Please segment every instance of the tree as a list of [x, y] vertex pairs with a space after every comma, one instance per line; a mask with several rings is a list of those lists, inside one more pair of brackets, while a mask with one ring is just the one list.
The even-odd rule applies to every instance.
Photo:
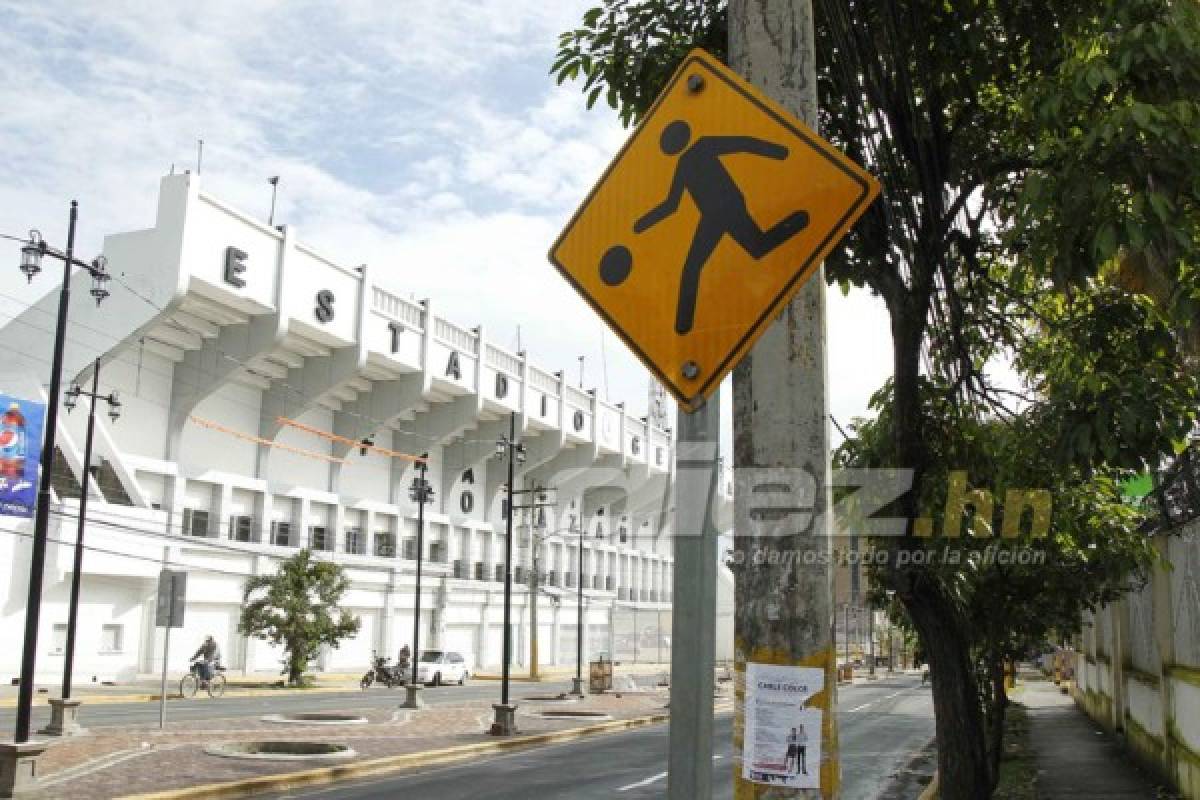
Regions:
[[[932, 557], [922, 569], [936, 576], [967, 623], [967, 641], [985, 727], [985, 746], [992, 781], [998, 777], [1007, 700], [1004, 668], [1053, 637], [1066, 636], [1078, 629], [1082, 612], [1110, 603], [1135, 584], [1156, 557], [1152, 544], [1141, 528], [1145, 517], [1121, 495], [1120, 484], [1127, 472], [1106, 467], [1089, 471], [1059, 465], [1042, 455], [1055, 447], [1057, 422], [1032, 410], [1013, 420], [1001, 420], [946, 401], [945, 396], [927, 387], [922, 397], [934, 467], [926, 474], [924, 514], [936, 530], [965, 527], [968, 535], [926, 540]], [[892, 418], [886, 387], [874, 401], [880, 415], [868, 421], [856, 421], [835, 459], [841, 467], [867, 468], [889, 465]], [[991, 485], [979, 489], [992, 497], [992, 513], [977, 507], [950, 517], [948, 495], [965, 491], [967, 477], [986, 477]], [[1033, 487], [1048, 494], [1051, 514], [1043, 537], [1024, 508], [1025, 492]], [[873, 603], [885, 608], [892, 606], [884, 592], [886, 570], [872, 566]], [[914, 628], [902, 604], [888, 610], [909, 631]], [[1015, 530], [1005, 530], [1010, 515], [1022, 524]], [[977, 538], [971, 531], [981, 522], [987, 538]]]
[[[847, 290], [864, 286], [884, 299], [891, 319], [894, 374], [880, 403], [890, 422], [877, 429], [879, 465], [913, 469], [914, 487], [891, 511], [910, 521], [907, 535], [875, 543], [893, 555], [879, 580], [893, 590], [917, 630], [934, 673], [942, 798], [989, 797], [996, 779], [988, 732], [1004, 705], [987, 688], [988, 655], [976, 630], [979, 570], [902, 569], [899, 556], [928, 547], [912, 526], [944, 495], [948, 456], [964, 449], [941, 447], [938, 428], [949, 418], [973, 421], [953, 428], [961, 436], [973, 435], [975, 424], [1029, 425], [1021, 452], [1075, 475], [1081, 495], [1093, 503], [1107, 469], [1153, 465], [1194, 421], [1196, 387], [1164, 322], [1185, 320], [1172, 303], [1155, 307], [1109, 278], [1115, 251], [1135, 257], [1149, 241], [1178, 243], [1163, 262], [1182, 295], [1193, 296], [1197, 261], [1182, 240], [1200, 241], [1194, 215], [1177, 215], [1169, 226], [1148, 224], [1165, 199], [1148, 195], [1137, 206], [1138, 166], [1149, 161], [1171, 169], [1169, 203], [1182, 203], [1200, 183], [1200, 166], [1188, 137], [1179, 121], [1200, 118], [1199, 94], [1188, 92], [1195, 54], [1200, 51], [1196, 3], [1162, 0], [943, 2], [938, 0], [816, 0], [821, 132], [880, 178], [883, 194], [826, 265], [827, 277]], [[553, 71], [560, 81], [583, 76], [590, 104], [603, 95], [627, 124], [638, 121], [685, 53], [698, 43], [724, 56], [725, 3], [607, 0], [584, 16], [582, 27], [562, 34]], [[1086, 158], [1070, 160], [1077, 125], [1110, 113], [1092, 147], [1112, 158], [1090, 174]], [[1014, 357], [1026, 374], [1027, 392], [996, 384], [987, 365]], [[1093, 204], [1096, 214], [1077, 224], [1072, 194], [1083, 180], [1113, 202]], [[1139, 117], [1169, 128], [1169, 134], [1122, 139], [1117, 121]], [[1106, 232], [1133, 208], [1147, 224], [1130, 227], [1123, 217], [1115, 240]], [[1153, 109], [1125, 107], [1157, 86]], [[1117, 59], [1119, 69], [1104, 70], [1094, 53]], [[1081, 79], [1092, 93], [1067, 98]], [[1053, 487], [1062, 481], [1037, 473]]]
[[337, 606], [350, 584], [340, 565], [314, 559], [307, 548], [281, 562], [276, 574], [253, 576], [245, 582], [239, 632], [281, 646], [285, 652], [282, 674], [287, 674], [289, 684], [299, 684], [309, 662], [318, 656], [320, 645], [337, 646], [340, 641], [357, 633], [361, 620]]
[[1200, 97], [1200, 13], [1195, 2], [1175, 0], [1130, 0], [1108, 4], [1074, 36], [1060, 65], [1037, 81], [1025, 100], [1022, 133], [1031, 143], [1035, 167], [1025, 175], [1013, 211], [1018, 244], [1029, 249], [1031, 261], [1052, 266], [1059, 284], [1095, 275], [1098, 266], [1107, 269], [1124, 288], [1151, 296], [1172, 321], [1191, 358], [1200, 361], [1200, 241], [1200, 183], [1195, 179], [1200, 151], [1200, 116], [1195, 98]]

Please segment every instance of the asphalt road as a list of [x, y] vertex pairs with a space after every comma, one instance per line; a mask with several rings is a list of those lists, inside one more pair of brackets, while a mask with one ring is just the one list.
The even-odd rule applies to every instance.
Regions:
[[[660, 725], [472, 761], [464, 764], [274, 795], [275, 800], [362, 800], [404, 797], [435, 797], [439, 800], [527, 800], [531, 798], [568, 798], [574, 800], [660, 798], [665, 794], [666, 778], [667, 726]], [[881, 795], [895, 774], [932, 738], [934, 725], [929, 690], [912, 676], [893, 676], [871, 683], [842, 688], [839, 693], [839, 727], [845, 800], [873, 800]], [[714, 732], [714, 800], [733, 798], [732, 714], [718, 715]]]

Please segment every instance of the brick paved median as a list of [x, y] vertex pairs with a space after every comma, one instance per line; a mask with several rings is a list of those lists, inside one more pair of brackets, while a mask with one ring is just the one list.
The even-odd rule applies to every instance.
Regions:
[[[100, 799], [306, 770], [316, 767], [440, 749], [496, 740], [484, 732], [493, 712], [487, 700], [432, 707], [413, 712], [401, 709], [361, 711], [349, 699], [344, 710], [367, 718], [368, 724], [338, 726], [274, 724], [260, 720], [257, 716], [170, 723], [166, 730], [143, 726], [98, 727], [81, 737], [54, 742], [43, 757], [39, 767], [45, 784], [33, 798], [82, 797]], [[657, 691], [640, 694], [591, 696], [576, 704], [546, 704], [521, 700], [521, 691], [515, 694], [520, 704], [518, 722], [522, 735], [584, 727], [595, 722], [588, 720], [549, 720], [530, 715], [537, 710], [582, 710], [605, 713], [618, 720], [664, 712], [665, 693]], [[257, 761], [223, 758], [203, 753], [204, 746], [215, 742], [265, 740], [279, 741], [331, 741], [349, 744], [357, 754], [353, 759], [335, 761]]]

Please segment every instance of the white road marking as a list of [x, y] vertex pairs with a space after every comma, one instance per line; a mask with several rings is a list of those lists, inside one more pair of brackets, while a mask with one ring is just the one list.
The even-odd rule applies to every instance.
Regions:
[[855, 713], [863, 710], [880, 701], [894, 698], [905, 693], [905, 690], [901, 690], [885, 696], [876, 701], [872, 701], [848, 710], [846, 713]]
[[[638, 782], [617, 788], [615, 791], [622, 792], [652, 784], [668, 776], [668, 772], [663, 772]], [[716, 754], [712, 757], [714, 761], [724, 758], [722, 754]]]
[[618, 788], [616, 791], [623, 792], [633, 789], [638, 788], [652, 784], [667, 777], [668, 773], [666, 772], [662, 772], [644, 780]]

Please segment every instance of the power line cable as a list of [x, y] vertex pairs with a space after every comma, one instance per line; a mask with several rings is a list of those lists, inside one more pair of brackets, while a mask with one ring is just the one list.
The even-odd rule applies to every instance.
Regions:
[[[177, 381], [184, 386], [208, 392], [210, 396], [215, 394], [209, 383], [204, 385], [188, 381], [173, 374], [143, 366], [138, 362], [122, 358], [110, 349], [109, 361], [126, 365], [160, 377], [166, 380]], [[416, 431], [398, 428], [393, 424], [380, 423], [379, 428], [439, 444], [445, 443], [442, 438]], [[54, 331], [18, 317], [0, 313], [0, 317], [6, 317], [10, 321], [52, 336]], [[231, 396], [222, 396], [221, 400], [261, 413], [261, 406], [243, 401]], [[47, 359], [31, 355], [18, 351], [11, 351], [14, 355], [25, 360], [45, 364], [52, 363]], [[84, 346], [94, 346], [94, 341], [71, 335], [68, 330], [67, 341]], [[126, 340], [122, 340], [100, 330], [80, 325], [120, 344], [126, 344]], [[207, 370], [200, 370], [201, 374], [209, 376], [227, 386], [229, 381]], [[142, 402], [170, 411], [169, 407], [136, 394]], [[463, 439], [457, 440], [465, 443], [493, 445], [493, 440]], [[305, 401], [313, 405], [317, 404], [316, 400], [305, 396]], [[354, 412], [346, 412], [365, 419], [370, 419]], [[265, 379], [270, 377], [256, 373], [255, 374]], [[287, 386], [293, 392], [299, 391]], [[40, 309], [36, 310], [47, 313]]]

